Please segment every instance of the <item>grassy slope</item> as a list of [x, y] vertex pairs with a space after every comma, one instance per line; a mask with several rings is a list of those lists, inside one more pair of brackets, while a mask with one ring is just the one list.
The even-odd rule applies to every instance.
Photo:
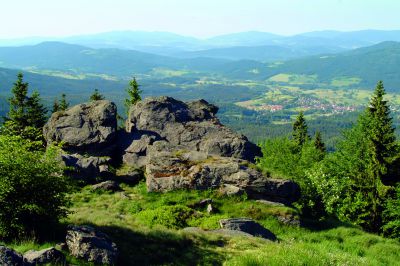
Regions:
[[[92, 192], [88, 186], [72, 195], [73, 204], [70, 216], [64, 223], [85, 224], [94, 225], [110, 235], [117, 244], [121, 252], [119, 265], [394, 265], [400, 261], [400, 244], [396, 241], [369, 234], [345, 224], [333, 223], [319, 223], [312, 226], [300, 227], [283, 225], [277, 220], [276, 215], [287, 216], [296, 216], [296, 210], [286, 207], [276, 207], [264, 205], [242, 197], [222, 198], [216, 192], [180, 191], [163, 194], [147, 193], [144, 182], [134, 187], [123, 186], [124, 192], [104, 193]], [[277, 235], [279, 241], [274, 243], [255, 238], [249, 239], [240, 237], [228, 238], [218, 235], [195, 233], [185, 233], [176, 227], [199, 226], [205, 229], [218, 229], [218, 220], [227, 217], [251, 217], [268, 228]], [[209, 215], [203, 210], [190, 210], [189, 214], [181, 212], [175, 216], [167, 213], [174, 206], [189, 206], [200, 199], [212, 197], [219, 212]], [[48, 246], [49, 242], [39, 245], [28, 242], [11, 245], [20, 251]], [[83, 264], [68, 258], [72, 262], [79, 265]]]

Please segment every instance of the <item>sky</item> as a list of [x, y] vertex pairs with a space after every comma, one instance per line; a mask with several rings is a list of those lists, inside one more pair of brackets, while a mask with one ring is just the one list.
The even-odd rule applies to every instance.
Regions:
[[400, 29], [400, 0], [0, 0], [0, 39], [7, 39], [36, 36], [57, 37], [121, 30], [165, 31], [202, 38], [223, 34], [246, 31], [262, 31], [285, 35], [291, 35], [304, 32], [323, 30], [336, 30], [347, 31], [367, 29], [376, 29], [389, 30]]

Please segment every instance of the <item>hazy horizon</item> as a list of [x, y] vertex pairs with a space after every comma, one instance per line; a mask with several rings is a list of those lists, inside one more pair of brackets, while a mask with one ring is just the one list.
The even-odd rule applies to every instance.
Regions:
[[37, 37], [63, 37], [93, 34], [114, 31], [125, 31], [168, 32], [202, 39], [232, 33], [254, 31], [266, 32], [281, 35], [294, 35], [308, 32], [328, 30], [341, 31], [354, 31], [371, 29], [378, 30], [395, 30], [400, 29], [400, 22], [397, 11], [400, 10], [400, 2], [395, 0], [354, 0], [350, 1], [336, 0], [282, 0], [278, 1], [258, 0], [248, 0], [245, 6], [241, 0], [226, 0], [214, 1], [210, 0], [196, 1], [172, 0], [168, 1], [154, 0], [141, 1], [115, 0], [93, 0], [81, 1], [77, 0], [63, 1], [40, 0], [36, 1], [20, 0], [3, 2], [0, 12], [0, 23], [8, 26], [0, 28], [0, 39], [11, 39]]

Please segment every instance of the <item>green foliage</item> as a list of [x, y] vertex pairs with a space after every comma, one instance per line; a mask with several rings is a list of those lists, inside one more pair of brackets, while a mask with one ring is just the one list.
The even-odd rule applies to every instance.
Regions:
[[69, 192], [69, 186], [67, 181], [63, 176], [63, 172], [58, 162], [55, 158], [58, 151], [50, 147], [46, 153], [38, 151], [30, 151], [30, 143], [17, 136], [0, 136], [0, 238], [8, 238], [21, 237], [30, 234], [39, 234], [48, 229], [49, 224], [57, 222], [59, 218], [65, 217], [67, 213], [68, 199], [65, 194]]
[[57, 98], [56, 98], [53, 103], [52, 112], [53, 113], [60, 111], [60, 105]]
[[264, 156], [258, 160], [258, 165], [264, 172], [268, 172], [274, 177], [284, 177], [295, 181], [300, 185], [302, 193], [301, 199], [296, 204], [301, 208], [303, 216], [321, 217], [324, 213], [324, 208], [321, 202], [320, 196], [316, 191], [313, 184], [309, 179], [307, 173], [312, 168], [324, 157], [323, 153], [315, 148], [312, 142], [308, 141], [304, 143], [300, 151], [299, 152], [297, 144], [287, 138], [283, 137], [284, 138], [269, 139], [260, 145]]
[[[12, 96], [9, 100], [10, 105], [10, 109], [7, 115], [5, 122], [0, 130], [2, 134], [11, 135], [17, 135], [29, 140], [33, 143], [39, 144], [39, 142], [43, 141], [42, 128], [47, 120], [46, 114], [47, 110], [41, 102], [40, 94], [35, 90], [29, 98], [28, 95], [28, 83], [23, 82], [23, 76], [20, 72], [16, 81], [12, 89]], [[43, 144], [38, 146], [44, 147]]]
[[298, 150], [301, 150], [302, 146], [309, 140], [310, 140], [310, 136], [308, 134], [308, 129], [307, 124], [304, 117], [304, 113], [300, 112], [298, 116], [297, 115], [296, 120], [293, 125], [293, 133], [292, 131], [293, 140], [295, 143]]
[[0, 128], [0, 135], [9, 136], [18, 136], [25, 140], [27, 148], [30, 150], [44, 150], [45, 146], [44, 141], [42, 128], [38, 128], [30, 126], [26, 126], [21, 130], [19, 126], [16, 122], [12, 121], [6, 121]]
[[128, 94], [128, 98], [126, 99], [125, 100], [125, 108], [127, 113], [129, 113], [129, 110], [131, 106], [136, 104], [139, 101], [141, 101], [141, 95], [142, 91], [138, 88], [140, 88], [140, 86], [137, 82], [135, 77], [129, 82], [129, 86], [126, 90]]
[[164, 206], [153, 209], [149, 209], [139, 212], [137, 217], [144, 223], [151, 227], [156, 225], [160, 225], [164, 226], [168, 228], [177, 229], [187, 226], [187, 222], [189, 218], [193, 215], [193, 210], [185, 206], [181, 205], [176, 205], [172, 206]]
[[6, 120], [14, 121], [15, 129], [18, 131], [23, 130], [27, 125], [27, 119], [26, 115], [28, 103], [27, 102], [28, 96], [27, 98], [28, 92], [28, 83], [24, 82], [22, 73], [18, 73], [17, 80], [14, 85], [11, 91], [13, 96], [9, 99], [10, 109], [7, 115]]
[[27, 106], [26, 119], [27, 125], [31, 127], [38, 128], [38, 129], [43, 127], [47, 121], [47, 117], [46, 116], [47, 110], [41, 102], [40, 94], [36, 91], [34, 91], [31, 96], [27, 99]]
[[67, 109], [68, 109], [69, 105], [71, 105], [67, 102], [66, 98], [66, 94], [63, 93], [61, 96], [61, 100], [59, 106], [59, 110], [64, 111]]
[[326, 151], [325, 143], [323, 142], [321, 133], [320, 131], [316, 131], [314, 142], [314, 145], [315, 149], [319, 150], [323, 155]]
[[90, 97], [90, 101], [94, 101], [103, 100], [105, 99], [103, 95], [99, 93], [98, 89], [95, 89], [91, 96]]
[[[119, 265], [187, 265], [189, 260], [193, 265], [245, 265], [249, 262], [260, 265], [395, 265], [400, 259], [400, 255], [397, 251], [400, 246], [399, 242], [363, 232], [363, 231], [347, 224], [334, 221], [315, 222], [316, 225], [310, 228], [285, 225], [278, 221], [277, 216], [297, 215], [297, 210], [287, 207], [270, 206], [250, 200], [246, 200], [236, 197], [222, 197], [211, 191], [201, 191], [185, 190], [162, 193], [147, 193], [145, 182], [133, 187], [122, 185], [123, 192], [111, 193], [94, 193], [89, 186], [72, 194], [73, 206], [66, 222], [74, 224], [92, 224], [109, 235], [117, 243], [120, 253]], [[204, 209], [197, 209], [187, 222], [187, 226], [198, 226], [204, 229], [219, 229], [219, 219], [234, 217], [251, 217], [277, 235], [280, 241], [272, 242], [256, 238], [238, 237], [223, 237], [213, 233], [191, 233], [155, 225], [150, 229], [147, 219], [142, 219], [138, 217], [143, 210], [156, 210], [161, 213], [164, 207], [169, 214], [171, 205], [190, 206], [204, 198], [212, 198], [216, 213], [207, 214]]]
[[383, 98], [384, 94], [383, 83], [379, 82], [371, 99], [370, 105], [363, 114], [359, 116], [358, 122], [353, 128], [345, 132], [343, 141], [338, 145], [338, 151], [326, 158], [320, 168], [309, 176], [322, 198], [328, 212], [337, 216], [342, 220], [361, 226], [368, 231], [377, 232], [381, 231], [383, 212], [390, 187], [383, 185], [382, 180], [392, 167], [397, 166], [392, 163], [398, 151], [388, 104]]
[[400, 240], [400, 184], [398, 184], [394, 191], [393, 195], [389, 196], [386, 202], [384, 211], [383, 212], [383, 227], [382, 227], [384, 235], [389, 237], [396, 238]]

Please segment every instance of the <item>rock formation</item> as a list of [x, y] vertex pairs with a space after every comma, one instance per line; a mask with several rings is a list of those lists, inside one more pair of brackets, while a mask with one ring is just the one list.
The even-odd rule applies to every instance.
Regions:
[[[114, 161], [121, 161], [128, 170], [124, 175], [134, 174], [136, 181], [138, 172], [133, 169], [144, 169], [148, 191], [163, 192], [178, 189], [217, 189], [228, 195], [246, 193], [253, 198], [278, 201], [289, 205], [300, 197], [299, 185], [291, 181], [269, 179], [262, 175], [252, 164], [257, 156], [262, 155], [259, 147], [251, 142], [244, 136], [236, 133], [221, 124], [216, 116], [218, 108], [202, 100], [187, 103], [168, 97], [146, 98], [131, 108], [126, 125], [126, 130], [117, 132], [116, 106], [108, 101], [97, 101], [72, 107], [66, 111], [54, 113], [44, 128], [44, 134], [48, 143], [59, 142], [64, 143], [65, 150], [73, 154], [63, 154], [63, 160], [66, 165], [75, 169], [75, 175], [81, 176], [81, 179], [97, 180], [96, 177], [106, 177], [111, 173], [108, 166]], [[130, 180], [129, 175], [125, 179]]]
[[65, 111], [60, 111], [53, 114], [48, 122], [44, 127], [43, 133], [47, 143], [62, 143], [65, 150], [71, 152], [94, 154], [103, 154], [108, 152], [114, 147], [117, 127], [117, 109], [115, 104], [105, 100], [101, 101], [95, 101], [88, 103], [77, 105]]
[[89, 262], [93, 262], [96, 264], [100, 264], [115, 265], [118, 254], [118, 250], [116, 246], [107, 235], [88, 226], [70, 226], [68, 232], [67, 230], [66, 243], [71, 255], [77, 258], [83, 259]]

